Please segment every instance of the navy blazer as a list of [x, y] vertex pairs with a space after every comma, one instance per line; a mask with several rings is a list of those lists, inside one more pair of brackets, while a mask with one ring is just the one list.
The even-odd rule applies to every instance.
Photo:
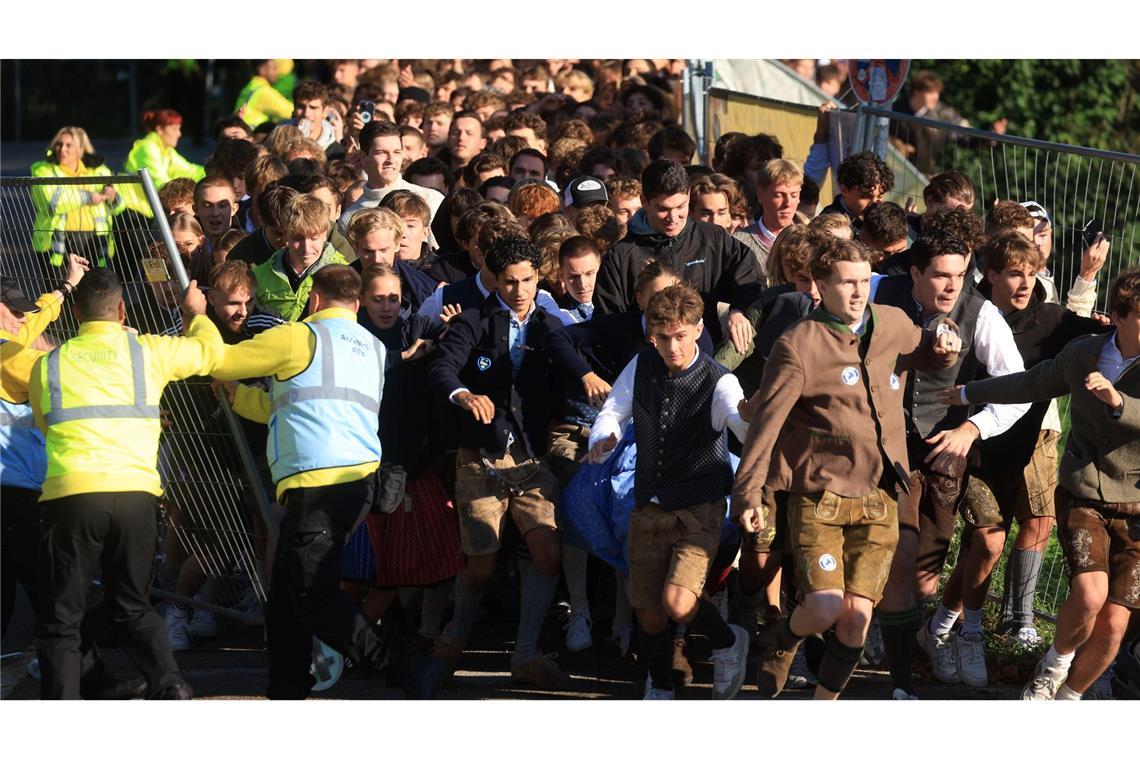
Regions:
[[[431, 391], [448, 404], [457, 421], [460, 446], [500, 456], [506, 449], [509, 435], [526, 446], [530, 457], [545, 453], [547, 445], [547, 423], [551, 416], [554, 396], [551, 386], [549, 354], [544, 350], [548, 334], [561, 327], [559, 320], [537, 306], [529, 319], [525, 341], [526, 352], [517, 375], [509, 358], [509, 315], [493, 292], [476, 311], [464, 311], [451, 321], [449, 329], [438, 345], [427, 378]], [[495, 418], [489, 425], [478, 422], [471, 413], [449, 402], [450, 394], [460, 388], [467, 388], [472, 394], [488, 396], [495, 405]]]

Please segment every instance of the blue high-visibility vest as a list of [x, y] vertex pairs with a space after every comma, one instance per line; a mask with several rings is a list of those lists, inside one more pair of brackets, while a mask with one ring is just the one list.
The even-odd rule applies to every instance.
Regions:
[[316, 344], [312, 361], [303, 372], [287, 380], [272, 379], [270, 390], [270, 413], [267, 452], [272, 477], [275, 483], [298, 473], [381, 461], [378, 419], [384, 382], [385, 347], [364, 328], [352, 320], [334, 318], [305, 323], [315, 333]]

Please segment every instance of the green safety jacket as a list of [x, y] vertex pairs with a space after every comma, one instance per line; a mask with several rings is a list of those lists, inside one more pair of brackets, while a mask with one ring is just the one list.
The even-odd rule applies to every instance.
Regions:
[[[101, 191], [106, 182], [98, 181], [89, 184], [36, 184], [30, 186], [30, 194], [35, 212], [32, 236], [33, 250], [42, 253], [51, 252], [50, 260], [53, 266], [63, 265], [64, 243], [62, 232], [90, 232], [107, 237], [106, 244], [108, 256], [114, 256], [113, 236], [111, 236], [111, 216], [120, 213], [125, 207], [121, 184], [116, 189], [116, 198], [110, 202], [92, 203], [92, 195]], [[59, 164], [51, 160], [42, 160], [31, 165], [31, 175], [38, 178], [69, 177]], [[77, 176], [109, 177], [112, 173], [105, 164], [92, 168], [81, 164]], [[94, 266], [102, 262], [90, 262]]]
[[346, 260], [330, 243], [326, 242], [320, 258], [301, 282], [296, 293], [292, 288], [284, 267], [288, 266], [284, 259], [286, 249], [279, 249], [273, 253], [269, 259], [253, 268], [256, 284], [255, 300], [265, 310], [288, 321], [296, 321], [303, 317], [307, 306], [312, 285], [312, 275], [322, 268], [331, 264], [347, 264]]
[[[188, 160], [173, 148], [166, 145], [157, 131], [152, 131], [143, 138], [136, 140], [123, 166], [124, 173], [135, 174], [142, 168], [147, 168], [157, 190], [172, 179], [185, 177], [197, 182], [205, 176], [205, 168]], [[125, 185], [122, 190], [126, 207], [149, 218], [153, 215], [141, 185]]]
[[279, 92], [263, 77], [254, 75], [239, 95], [234, 108], [235, 113], [240, 113], [248, 126], [253, 129], [267, 120], [279, 121], [293, 117], [293, 103]]

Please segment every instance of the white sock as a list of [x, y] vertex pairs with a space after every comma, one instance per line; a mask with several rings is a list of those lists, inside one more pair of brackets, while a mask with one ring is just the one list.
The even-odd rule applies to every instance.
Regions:
[[1083, 695], [1070, 688], [1067, 684], [1062, 684], [1056, 693], [1054, 699], [1056, 701], [1077, 701], [1081, 700]]
[[557, 588], [558, 576], [545, 576], [538, 572], [532, 561], [520, 559], [519, 564], [521, 580], [521, 599], [518, 630], [515, 651], [512, 657], [512, 663], [522, 663], [542, 655], [539, 644], [544, 620]]
[[1075, 651], [1066, 655], [1062, 655], [1055, 650], [1055, 646], [1051, 645], [1044, 658], [1045, 668], [1049, 670], [1067, 672], [1075, 656]]
[[960, 614], [959, 612], [947, 609], [944, 605], [940, 605], [939, 609], [932, 618], [930, 623], [929, 630], [932, 634], [941, 636], [949, 633]]
[[961, 627], [960, 634], [973, 634], [980, 635], [982, 632], [982, 612], [980, 609], [972, 610], [966, 607], [963, 612], [963, 622]]

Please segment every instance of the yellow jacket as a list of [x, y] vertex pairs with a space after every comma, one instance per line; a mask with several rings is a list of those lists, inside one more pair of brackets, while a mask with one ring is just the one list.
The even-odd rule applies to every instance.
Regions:
[[[53, 248], [55, 232], [92, 232], [107, 237], [108, 256], [114, 256], [113, 238], [109, 236], [111, 229], [111, 216], [122, 211], [126, 207], [119, 186], [113, 201], [91, 204], [91, 194], [100, 192], [106, 181], [95, 178], [91, 184], [36, 184], [29, 187], [35, 214], [32, 237], [33, 249], [38, 252], [51, 252], [51, 264], [59, 267], [63, 261], [63, 253]], [[77, 174], [70, 174], [54, 161], [46, 160], [34, 163], [31, 167], [32, 177], [43, 178], [77, 176], [99, 178], [112, 176], [106, 164], [92, 169], [80, 163]], [[94, 267], [100, 262], [91, 262]]]
[[41, 295], [36, 301], [39, 311], [29, 316], [16, 335], [0, 329], [0, 337], [5, 340], [0, 346], [0, 398], [13, 403], [26, 403], [28, 399], [28, 383], [34, 364], [45, 352], [30, 346], [59, 315], [64, 299], [59, 290]]
[[254, 75], [240, 93], [235, 105], [235, 113], [239, 113], [251, 129], [270, 119], [277, 121], [291, 118], [293, 114], [293, 102], [277, 90], [263, 77]]
[[[187, 160], [172, 147], [166, 145], [157, 131], [152, 131], [143, 138], [136, 140], [123, 166], [124, 173], [135, 174], [142, 168], [146, 168], [157, 190], [172, 179], [184, 177], [197, 181], [201, 180], [205, 175], [204, 167]], [[119, 187], [127, 207], [149, 218], [153, 213], [147, 200], [141, 184], [125, 184]]]
[[[305, 370], [311, 362], [315, 352], [316, 342], [313, 332], [303, 323], [336, 318], [356, 320], [358, 316], [349, 309], [329, 308], [315, 313], [302, 322], [291, 322], [269, 329], [246, 341], [228, 347], [224, 359], [212, 374], [218, 379], [231, 380], [276, 375], [278, 379], [285, 380]], [[310, 488], [356, 481], [374, 472], [379, 466], [379, 462], [368, 462], [357, 465], [308, 471], [284, 478], [277, 485], [276, 492], [277, 502], [281, 502], [285, 493], [292, 488]], [[246, 419], [264, 424], [268, 423], [270, 412], [270, 400], [266, 391], [251, 386], [239, 385], [233, 410]]]
[[[32, 371], [28, 392], [37, 424], [46, 434], [48, 462], [47, 477], [43, 486], [42, 501], [84, 493], [140, 491], [160, 496], [162, 489], [157, 463], [161, 427], [158, 412], [161, 396], [168, 383], [195, 375], [211, 374], [226, 352], [218, 330], [207, 316], [195, 316], [185, 338], [150, 335], [131, 336], [118, 322], [96, 321], [81, 323], [77, 336], [43, 357]], [[112, 406], [124, 416], [97, 417], [80, 407]], [[58, 361], [59, 393], [53, 394], [49, 380], [53, 358]]]

